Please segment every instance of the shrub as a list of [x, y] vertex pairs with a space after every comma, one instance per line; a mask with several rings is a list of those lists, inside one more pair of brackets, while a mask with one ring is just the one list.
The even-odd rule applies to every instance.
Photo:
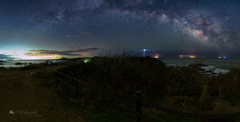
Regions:
[[224, 74], [220, 74], [215, 77], [212, 77], [211, 81], [209, 85], [210, 85], [211, 95], [218, 95], [224, 97], [222, 96], [229, 97], [240, 97], [240, 93], [239, 89], [240, 85], [240, 68], [232, 68], [229, 73]]
[[166, 88], [166, 91], [168, 95], [198, 95], [198, 96], [200, 95], [202, 90], [201, 85], [202, 87], [202, 81], [204, 81], [204, 75], [200, 73], [199, 72], [199, 66], [191, 66], [187, 67], [179, 67], [172, 69], [168, 71], [168, 84]]
[[[59, 71], [74, 77], [83, 81], [102, 88], [118, 92], [122, 94], [133, 95], [136, 91], [141, 90], [147, 96], [160, 95], [163, 91], [166, 83], [165, 78], [166, 65], [160, 61], [149, 57], [143, 58], [129, 57], [123, 58], [119, 57], [115, 58], [107, 57], [96, 57], [91, 60], [91, 62], [75, 64], [61, 69]], [[98, 91], [93, 88], [88, 88], [83, 85], [79, 85], [80, 89], [85, 92], [91, 93], [93, 97], [94, 96], [104, 94], [100, 91]], [[72, 85], [76, 85], [70, 81], [67, 83], [72, 83]]]

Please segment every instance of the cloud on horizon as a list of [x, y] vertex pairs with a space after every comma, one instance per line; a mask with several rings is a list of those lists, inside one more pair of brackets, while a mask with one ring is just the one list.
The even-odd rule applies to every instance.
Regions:
[[59, 51], [55, 50], [28, 50], [25, 54], [25, 55], [30, 56], [42, 56], [53, 55], [68, 56], [88, 56], [87, 53], [91, 53], [91, 52], [99, 49], [100, 48], [95, 48], [95, 47], [93, 48], [80, 49], [72, 50]]

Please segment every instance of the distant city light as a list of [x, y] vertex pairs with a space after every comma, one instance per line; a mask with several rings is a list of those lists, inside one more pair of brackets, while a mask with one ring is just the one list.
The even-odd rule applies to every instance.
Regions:
[[189, 58], [196, 58], [196, 56], [190, 55]]
[[177, 57], [182, 58], [196, 58], [196, 56], [194, 55], [180, 55]]
[[226, 57], [222, 57], [225, 59], [226, 59]]
[[161, 55], [157, 54], [152, 57], [154, 58], [159, 58], [160, 56]]

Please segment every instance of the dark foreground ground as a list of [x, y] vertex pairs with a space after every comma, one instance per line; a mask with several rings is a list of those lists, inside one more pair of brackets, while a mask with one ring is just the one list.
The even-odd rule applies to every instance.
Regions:
[[[232, 114], [240, 112], [240, 69], [236, 68], [231, 69], [229, 73], [216, 75], [207, 75], [200, 72], [199, 63], [196, 63], [187, 67], [180, 67], [170, 68], [160, 61], [150, 58], [101, 58], [95, 57], [90, 62], [86, 62], [79, 60], [70, 60], [59, 65], [55, 64], [49, 66], [37, 65], [32, 65], [27, 67], [11, 69], [0, 68], [0, 120], [4, 122], [13, 121], [19, 122], [36, 121], [44, 122], [61, 121], [81, 121], [99, 121], [120, 121], [127, 122], [136, 121], [136, 115], [117, 110], [115, 107], [135, 111], [136, 102], [129, 99], [122, 99], [122, 98], [91, 86], [84, 85], [80, 83], [76, 86], [76, 81], [56, 74], [56, 70], [63, 73], [92, 85], [111, 91], [117, 92], [123, 96], [127, 96], [136, 97], [136, 91], [142, 90], [142, 99], [153, 103], [164, 108], [184, 113], [207, 115], [213, 115]], [[143, 115], [153, 121], [200, 121], [200, 119], [194, 119], [181, 117], [166, 113], [148, 105], [142, 105]], [[57, 77], [61, 77], [64, 82], [58, 82]], [[78, 89], [78, 97], [76, 98], [76, 92], [74, 88]], [[232, 118], [236, 121], [240, 120], [239, 118]], [[73, 88], [67, 86], [69, 85], [75, 86]], [[113, 104], [113, 108], [108, 106]]]
[[[35, 70], [22, 71], [17, 69], [10, 69], [8, 70], [1, 70], [0, 73], [0, 118], [1, 122], [30, 122], [28, 121], [40, 122], [67, 121], [71, 122], [76, 121], [80, 122], [84, 121], [78, 113], [74, 112], [71, 108], [64, 106], [54, 92], [49, 89], [42, 87], [40, 87], [37, 85], [39, 81], [33, 77]], [[55, 68], [48, 68], [44, 70], [55, 70], [56, 66]], [[45, 69], [40, 69], [43, 70]], [[31, 74], [32, 71], [32, 76]]]

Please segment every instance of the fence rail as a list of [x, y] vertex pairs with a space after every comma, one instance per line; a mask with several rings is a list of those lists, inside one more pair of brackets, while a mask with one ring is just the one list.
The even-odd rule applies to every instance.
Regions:
[[[156, 109], [163, 112], [181, 117], [192, 118], [199, 119], [205, 121], [226, 121], [224, 122], [233, 121], [236, 117], [240, 117], [240, 111], [239, 113], [227, 114], [209, 115], [201, 114], [197, 114], [185, 113], [169, 109], [166, 108], [158, 105], [154, 103], [148, 101], [141, 98], [142, 93], [140, 92], [142, 91], [137, 91], [135, 97], [126, 95], [123, 95], [117, 92], [105, 89], [88, 83], [82, 81], [78, 79], [63, 73], [58, 71], [55, 71], [56, 73], [66, 77], [85, 85], [101, 91], [109, 93], [113, 95], [121, 96], [122, 97], [126, 99], [130, 99], [135, 101], [136, 102], [136, 106], [135, 110], [137, 111], [133, 111], [125, 109], [110, 105], [105, 105], [107, 106], [115, 109], [121, 111], [133, 114], [135, 114], [137, 119], [136, 120], [137, 122], [146, 121], [151, 121], [150, 119], [142, 115], [142, 104], [143, 104]], [[57, 77], [56, 77], [58, 85], [60, 81], [71, 88], [72, 89], [76, 91], [75, 94], [75, 99], [78, 99], [78, 94], [80, 91], [79, 92], [78, 84], [75, 87], [71, 85]]]

